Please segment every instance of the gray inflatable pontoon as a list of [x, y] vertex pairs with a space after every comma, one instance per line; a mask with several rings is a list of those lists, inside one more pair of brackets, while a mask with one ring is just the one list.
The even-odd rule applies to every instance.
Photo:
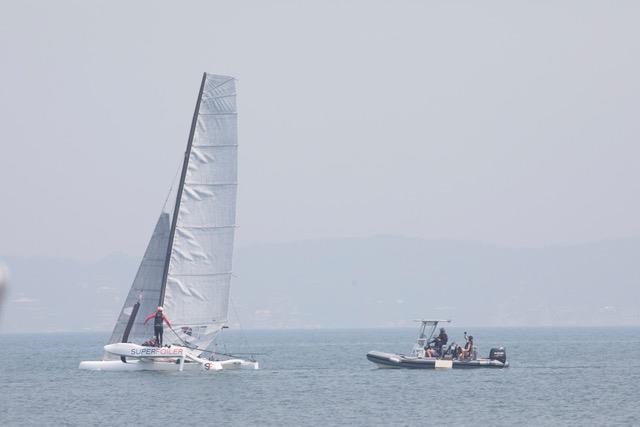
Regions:
[[[477, 358], [477, 349], [473, 344], [471, 335], [467, 344], [473, 348], [464, 353], [454, 342], [445, 349], [442, 344], [437, 348], [433, 347], [433, 336], [438, 323], [451, 322], [447, 320], [417, 320], [421, 323], [418, 338], [410, 355], [372, 351], [366, 354], [367, 359], [382, 368], [434, 369], [459, 369], [482, 368], [507, 368], [509, 364], [506, 359], [506, 350], [502, 347], [492, 348], [488, 358]], [[429, 357], [428, 353], [433, 356], [434, 351], [439, 357]], [[461, 359], [460, 354], [467, 354], [467, 357]], [[446, 343], [446, 336], [440, 341]], [[465, 331], [465, 340], [468, 337]], [[430, 327], [430, 332], [426, 331]]]
[[424, 357], [418, 357], [387, 353], [375, 351], [372, 351], [366, 354], [368, 360], [383, 368], [398, 368], [421, 369], [451, 368], [455, 369], [484, 368], [503, 368], [508, 367], [508, 361], [503, 362], [496, 360], [481, 358], [472, 360], [443, 359]]

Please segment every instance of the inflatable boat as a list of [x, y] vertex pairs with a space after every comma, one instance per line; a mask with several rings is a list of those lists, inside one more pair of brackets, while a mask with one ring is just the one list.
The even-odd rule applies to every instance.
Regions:
[[438, 324], [445, 322], [449, 324], [450, 320], [419, 320], [421, 324], [419, 334], [411, 354], [407, 355], [372, 351], [366, 354], [367, 359], [381, 368], [435, 369], [458, 369], [481, 368], [507, 368], [509, 364], [506, 359], [506, 351], [503, 347], [491, 348], [488, 358], [477, 358], [477, 348], [473, 346], [467, 353], [462, 353], [460, 347], [453, 343], [448, 346], [433, 347], [434, 340], [433, 336]]

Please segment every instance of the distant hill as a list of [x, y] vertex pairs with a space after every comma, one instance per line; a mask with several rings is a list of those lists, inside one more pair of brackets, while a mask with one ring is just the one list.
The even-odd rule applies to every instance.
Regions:
[[[528, 249], [504, 248], [470, 242], [438, 241], [393, 237], [372, 237], [262, 245], [237, 249], [232, 289], [231, 324], [236, 324], [239, 318], [245, 328], [285, 328], [402, 326], [419, 317], [453, 318], [458, 325], [559, 325], [640, 325], [640, 239], [615, 240], [571, 246]], [[11, 286], [0, 325], [2, 331], [110, 330], [137, 269], [138, 258], [115, 254], [93, 264], [61, 259], [1, 257], [11, 273]]]
[[9, 290], [0, 320], [0, 330], [4, 332], [89, 330], [107, 330], [112, 328], [137, 269], [138, 259], [120, 254], [114, 254], [94, 263], [86, 263], [72, 260], [41, 257], [1, 257], [0, 260], [8, 266], [10, 277]]

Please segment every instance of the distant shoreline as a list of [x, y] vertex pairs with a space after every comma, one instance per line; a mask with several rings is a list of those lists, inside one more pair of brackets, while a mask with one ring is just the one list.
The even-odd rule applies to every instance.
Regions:
[[[400, 330], [415, 331], [416, 328], [405, 326], [400, 327], [356, 327], [334, 328], [278, 328], [245, 329], [241, 330], [237, 329], [226, 332], [224, 334], [247, 333], [274, 332], [337, 332], [360, 331], [369, 331]], [[467, 326], [451, 326], [447, 328], [455, 331], [467, 329], [480, 330], [493, 330], [497, 329], [512, 330], [544, 330], [555, 329], [559, 330], [596, 329], [640, 329], [640, 324], [638, 325], [610, 325], [588, 326]], [[84, 334], [91, 335], [105, 334], [106, 335], [111, 334], [112, 330], [90, 331], [48, 331], [10, 332], [0, 330], [0, 336], [31, 335], [54, 335], [58, 334], [63, 335], [67, 335], [71, 334], [76, 335]]]

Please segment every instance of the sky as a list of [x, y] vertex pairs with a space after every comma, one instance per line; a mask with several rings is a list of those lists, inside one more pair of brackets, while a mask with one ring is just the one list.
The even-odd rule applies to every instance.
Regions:
[[233, 75], [239, 79], [239, 184], [237, 244], [241, 246], [301, 240], [394, 235], [433, 239], [473, 240], [502, 246], [536, 247], [640, 236], [640, 122], [638, 116], [640, 93], [640, 3], [632, 1], [361, 1], [193, 1], [189, 2], [45, 1], [2, 2], [0, 29], [0, 254], [97, 259], [116, 251], [137, 256], [143, 253], [184, 151], [202, 72]]

